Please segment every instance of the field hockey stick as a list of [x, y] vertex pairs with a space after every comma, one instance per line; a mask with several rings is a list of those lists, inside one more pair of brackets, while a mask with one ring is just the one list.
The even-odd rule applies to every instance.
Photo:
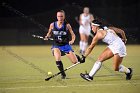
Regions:
[[[32, 35], [33, 37], [41, 39], [46, 40], [44, 37], [37, 35]], [[55, 40], [52, 38], [48, 38], [48, 40]]]
[[64, 70], [57, 73], [45, 79], [45, 81], [49, 81], [50, 79], [55, 77], [62, 73], [63, 72], [64, 72], [74, 67], [79, 64], [81, 63], [79, 62], [77, 62], [77, 63], [70, 66]]

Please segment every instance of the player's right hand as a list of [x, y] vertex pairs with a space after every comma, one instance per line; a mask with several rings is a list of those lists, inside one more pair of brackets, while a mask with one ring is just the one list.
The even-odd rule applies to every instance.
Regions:
[[48, 40], [48, 36], [45, 36], [44, 40]]
[[84, 63], [86, 58], [83, 54], [80, 61], [80, 63]]

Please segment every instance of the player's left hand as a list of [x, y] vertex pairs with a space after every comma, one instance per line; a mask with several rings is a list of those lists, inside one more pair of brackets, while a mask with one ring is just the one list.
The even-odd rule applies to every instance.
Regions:
[[86, 58], [83, 54], [82, 57], [80, 61], [80, 63], [84, 63]]
[[69, 44], [71, 45], [75, 42], [72, 40], [68, 42], [70, 43]]

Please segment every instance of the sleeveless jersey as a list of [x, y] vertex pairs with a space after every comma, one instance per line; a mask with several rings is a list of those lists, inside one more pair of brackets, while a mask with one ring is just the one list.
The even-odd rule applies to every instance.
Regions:
[[81, 23], [84, 24], [82, 25], [87, 27], [90, 26], [90, 13], [88, 16], [84, 16], [84, 14], [82, 14], [81, 17]]
[[53, 27], [52, 32], [54, 40], [54, 45], [61, 45], [59, 46], [65, 45], [69, 43], [69, 32], [66, 26], [67, 23], [65, 22], [63, 23], [61, 28], [60, 29], [57, 25], [57, 21], [55, 22], [54, 23], [54, 29]]
[[123, 43], [121, 39], [113, 30], [109, 29], [107, 30], [105, 31], [107, 31], [106, 36], [101, 40], [104, 42], [108, 44], [109, 45], [113, 45], [115, 43], [119, 43], [119, 44]]

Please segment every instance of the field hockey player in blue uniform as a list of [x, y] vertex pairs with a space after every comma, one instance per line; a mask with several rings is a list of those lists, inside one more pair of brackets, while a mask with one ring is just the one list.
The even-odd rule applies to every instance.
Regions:
[[61, 56], [62, 56], [66, 55], [74, 65], [76, 63], [78, 62], [77, 56], [75, 55], [73, 50], [72, 49], [71, 44], [73, 44], [75, 40], [75, 35], [70, 24], [65, 21], [65, 12], [62, 10], [61, 10], [57, 12], [57, 21], [54, 22], [50, 24], [49, 30], [46, 36], [45, 35], [45, 39], [47, 39], [52, 36], [53, 36], [54, 42], [52, 48], [53, 54], [55, 58], [56, 62], [56, 64], [59, 70], [64, 72], [61, 73], [61, 78], [64, 79], [66, 78], [66, 73], [62, 70], [64, 70], [63, 64], [61, 60]]

